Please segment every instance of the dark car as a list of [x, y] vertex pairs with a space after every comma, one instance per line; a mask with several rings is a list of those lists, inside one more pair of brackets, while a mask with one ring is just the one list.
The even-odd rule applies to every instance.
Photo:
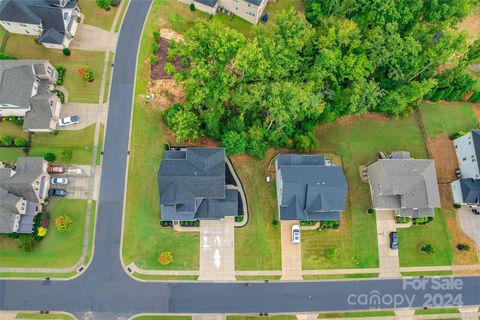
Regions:
[[397, 250], [398, 248], [398, 233], [396, 232], [391, 232], [390, 235], [390, 248], [394, 250]]
[[63, 189], [50, 188], [48, 192], [48, 195], [51, 197], [65, 197], [66, 193], [67, 192]]

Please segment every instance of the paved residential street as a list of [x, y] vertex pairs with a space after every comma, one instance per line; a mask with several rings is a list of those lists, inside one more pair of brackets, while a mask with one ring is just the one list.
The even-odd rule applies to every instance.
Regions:
[[235, 275], [235, 260], [234, 221], [234, 217], [227, 217], [223, 220], [205, 220], [200, 222], [200, 273], [199, 280], [214, 280], [225, 281], [230, 280], [232, 281], [236, 280]]
[[281, 221], [281, 244], [282, 266], [282, 273], [281, 280], [303, 280], [302, 273], [302, 259], [301, 244], [293, 244], [292, 239], [292, 232], [291, 230], [292, 226], [296, 224], [299, 225], [299, 221]]
[[400, 268], [398, 250], [392, 250], [390, 247], [390, 239], [389, 237], [390, 233], [396, 231], [396, 222], [394, 214], [392, 211], [384, 210], [377, 210], [376, 214], [378, 250], [379, 258], [379, 264], [380, 270], [379, 277], [400, 277]]
[[461, 228], [465, 234], [469, 237], [476, 243], [477, 249], [480, 255], [480, 215], [474, 215], [469, 207], [463, 207], [457, 210], [458, 218], [459, 219]]
[[[254, 283], [250, 286], [240, 283], [142, 282], [132, 279], [122, 265], [120, 259], [126, 172], [129, 147], [129, 134], [138, 44], [147, 12], [152, 0], [132, 0], [123, 23], [118, 43], [110, 97], [113, 108], [109, 109], [105, 144], [104, 163], [99, 198], [93, 260], [88, 268], [77, 278], [67, 281], [33, 280], [0, 280], [0, 310], [60, 310], [70, 312], [80, 319], [85, 316], [89, 319], [127, 319], [137, 313], [269, 313], [365, 310], [372, 308], [384, 309], [422, 307], [429, 303], [425, 295], [460, 296], [462, 305], [472, 306], [480, 303], [480, 277], [465, 277], [456, 279], [456, 284], [438, 291], [429, 277], [421, 280], [425, 287], [419, 289], [401, 279], [344, 280], [317, 282], [284, 282]], [[448, 283], [451, 278], [441, 278]]]

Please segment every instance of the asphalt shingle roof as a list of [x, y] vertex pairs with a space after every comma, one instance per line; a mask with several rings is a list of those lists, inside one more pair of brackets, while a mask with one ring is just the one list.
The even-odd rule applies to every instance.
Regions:
[[460, 184], [464, 203], [469, 204], [480, 204], [480, 180], [475, 180], [471, 178], [467, 178], [469, 179], [460, 179]]
[[197, 2], [212, 8], [216, 6], [218, 2], [218, 0], [195, 0], [195, 2]]

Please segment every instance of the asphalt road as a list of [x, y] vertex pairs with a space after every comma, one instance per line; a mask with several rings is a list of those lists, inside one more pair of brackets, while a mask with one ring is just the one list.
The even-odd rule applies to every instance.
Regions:
[[121, 29], [115, 61], [106, 135], [103, 170], [98, 212], [94, 259], [82, 276], [70, 281], [0, 280], [0, 310], [47, 310], [68, 311], [79, 317], [91, 313], [89, 318], [106, 319], [115, 319], [138, 313], [226, 313], [295, 312], [353, 310], [376, 308], [421, 307], [430, 302], [436, 306], [447, 305], [480, 305], [480, 277], [458, 278], [453, 282], [443, 277], [444, 284], [440, 286], [437, 279], [416, 279], [413, 288], [411, 284], [404, 288], [403, 280], [361, 280], [313, 282], [255, 283], [249, 286], [241, 283], [149, 283], [134, 281], [125, 272], [119, 259], [124, 189], [135, 70], [138, 43], [151, 0], [132, 0]]

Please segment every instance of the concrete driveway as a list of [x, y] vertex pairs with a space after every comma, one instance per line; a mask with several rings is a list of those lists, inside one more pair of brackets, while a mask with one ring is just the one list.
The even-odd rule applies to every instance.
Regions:
[[116, 45], [118, 37], [116, 33], [105, 30], [91, 25], [85, 24], [80, 24], [78, 28], [74, 38], [70, 45], [70, 49], [76, 49], [94, 51], [103, 51], [110, 50], [114, 52]]
[[466, 207], [463, 207], [457, 210], [458, 216], [460, 223], [461, 228], [465, 234], [473, 240], [476, 244], [477, 248], [477, 251], [480, 255], [480, 216], [473, 214], [470, 208]]
[[201, 221], [200, 226], [200, 273], [199, 280], [210, 280], [221, 281], [236, 280], [235, 275], [235, 262], [234, 223], [234, 217], [227, 217], [223, 220]]
[[76, 168], [81, 169], [81, 173], [67, 173], [63, 175], [54, 175], [51, 177], [68, 177], [68, 185], [51, 184], [51, 188], [57, 188], [66, 190], [66, 198], [71, 199], [89, 199], [89, 190], [91, 167], [87, 166], [66, 166], [66, 168]]
[[63, 104], [60, 115], [61, 118], [77, 115], [80, 117], [80, 123], [75, 125], [71, 125], [66, 127], [57, 127], [58, 130], [78, 130], [83, 129], [91, 125], [96, 124], [97, 120], [98, 112], [100, 112], [99, 118], [101, 123], [105, 124], [107, 114], [108, 104], [92, 104], [72, 103], [67, 104]]
[[291, 230], [292, 226], [296, 224], [299, 225], [299, 221], [281, 221], [281, 244], [282, 266], [282, 273], [281, 280], [303, 280], [302, 273], [302, 257], [301, 244], [293, 244], [291, 237]]
[[[390, 232], [396, 231], [396, 220], [393, 211], [387, 210], [377, 210], [376, 214], [377, 234], [378, 250], [379, 256], [380, 272], [379, 277], [397, 277], [401, 276], [400, 271], [399, 257], [398, 250], [392, 250], [390, 247], [390, 241], [389, 236]], [[401, 242], [400, 238], [399, 242]]]

